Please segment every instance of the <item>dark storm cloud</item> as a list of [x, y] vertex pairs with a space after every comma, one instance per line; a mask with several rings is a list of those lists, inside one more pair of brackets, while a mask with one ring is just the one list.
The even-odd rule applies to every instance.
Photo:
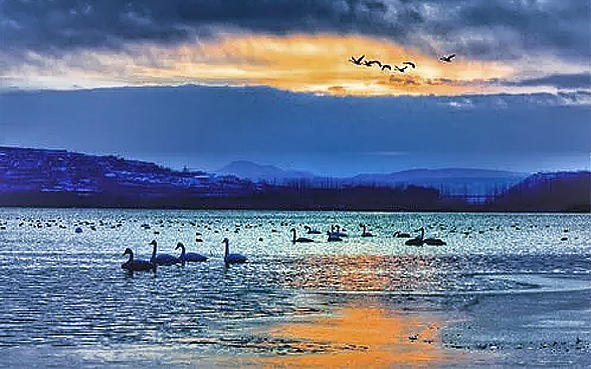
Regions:
[[202, 1], [174, 0], [167, 1], [153, 0], [126, 1], [114, 0], [88, 1], [73, 0], [39, 1], [24, 1], [6, 0], [0, 6], [5, 19], [3, 23], [5, 46], [23, 46], [37, 49], [108, 46], [117, 46], [126, 41], [136, 41], [175, 42], [186, 39], [197, 34], [201, 35], [210, 33], [210, 28], [236, 28], [258, 32], [267, 32], [281, 34], [293, 31], [311, 32], [322, 31], [345, 31], [372, 33], [371, 25], [375, 23], [380, 30], [388, 29], [387, 33], [394, 34], [401, 32], [396, 25], [389, 25], [383, 20], [387, 7], [383, 2], [376, 0], [319, 1], [301, 0], [215, 0]]
[[[505, 31], [510, 30], [514, 31], [513, 35], [518, 36], [517, 44], [525, 49], [536, 49], [542, 47], [550, 47], [560, 49], [566, 56], [575, 54], [588, 57], [590, 52], [590, 21], [589, 17], [590, 5], [589, 1], [569, 0], [562, 1], [556, 0], [544, 1], [528, 0], [514, 1], [502, 0], [490, 1], [471, 1], [459, 11], [458, 19], [463, 27], [487, 29], [501, 34]], [[467, 44], [469, 50], [478, 51], [484, 54], [492, 54], [502, 59], [503, 54], [513, 51], [503, 43], [509, 41], [501, 36], [490, 42], [483, 40], [475, 40]]]
[[520, 56], [524, 50], [538, 51], [548, 49], [566, 57], [588, 57], [590, 52], [589, 2], [578, 0], [521, 1], [499, 0], [449, 0], [445, 1], [387, 0], [208, 0], [199, 1], [179, 0], [133, 0], [129, 1], [111, 0], [92, 1], [70, 0], [40, 1], [6, 0], [0, 3], [2, 35], [1, 47], [13, 50], [28, 48], [47, 51], [85, 47], [117, 47], [127, 42], [140, 41], [171, 43], [189, 39], [197, 35], [211, 35], [225, 28], [276, 34], [295, 32], [321, 32], [354, 33], [383, 36], [405, 44], [429, 50], [433, 39], [453, 51], [474, 57], [506, 59]]
[[591, 73], [581, 73], [579, 74], [556, 74], [539, 78], [528, 79], [516, 82], [506, 82], [505, 85], [516, 86], [552, 86], [561, 89], [591, 89]]

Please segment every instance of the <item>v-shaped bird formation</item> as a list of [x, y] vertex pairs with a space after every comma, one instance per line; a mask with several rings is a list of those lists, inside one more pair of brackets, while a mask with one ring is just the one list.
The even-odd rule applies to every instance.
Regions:
[[[365, 59], [365, 53], [357, 58], [352, 55], [348, 61], [356, 65], [361, 66], [371, 67], [376, 64], [382, 71], [390, 70], [391, 71], [396, 71], [404, 74], [407, 68], [415, 69], [417, 66], [415, 62], [411, 61], [402, 61], [401, 66], [395, 65], [397, 64], [392, 65], [383, 63], [379, 60], [369, 60]], [[439, 60], [447, 63], [452, 62], [452, 60], [457, 54], [451, 54], [446, 56], [445, 55], [440, 57]]]

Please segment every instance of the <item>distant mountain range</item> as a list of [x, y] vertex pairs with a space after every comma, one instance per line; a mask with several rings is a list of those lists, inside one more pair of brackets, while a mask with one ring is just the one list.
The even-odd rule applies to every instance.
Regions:
[[392, 187], [412, 185], [432, 187], [452, 195], [483, 195], [502, 192], [526, 178], [531, 173], [494, 170], [457, 168], [437, 169], [416, 169], [390, 173], [364, 173], [346, 178], [329, 178], [304, 171], [285, 170], [271, 165], [262, 165], [248, 161], [235, 161], [217, 171], [218, 174], [233, 175], [256, 182], [264, 182], [281, 185], [302, 181], [308, 185], [322, 187], [329, 181], [331, 185], [348, 186], [358, 185]]
[[240, 178], [248, 179], [254, 182], [265, 181], [271, 183], [283, 183], [290, 180], [297, 179], [311, 179], [316, 177], [313, 173], [304, 171], [296, 171], [286, 170], [270, 165], [262, 165], [249, 161], [241, 160], [239, 161], [235, 161], [216, 171], [216, 174], [225, 175], [234, 175]]
[[537, 173], [527, 177], [522, 173], [467, 169], [413, 170], [387, 174], [361, 174], [351, 178], [323, 178], [306, 172], [288, 171], [247, 162], [234, 163], [219, 174], [172, 170], [152, 163], [130, 160], [114, 156], [97, 156], [59, 150], [52, 150], [0, 147], [0, 206], [95, 207], [223, 209], [339, 210], [420, 211], [562, 211], [591, 212], [591, 172], [579, 172]]

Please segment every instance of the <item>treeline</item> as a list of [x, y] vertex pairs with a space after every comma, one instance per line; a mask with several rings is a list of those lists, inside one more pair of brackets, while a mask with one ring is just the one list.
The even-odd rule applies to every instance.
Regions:
[[333, 189], [267, 185], [261, 186], [245, 186], [238, 190], [234, 187], [227, 191], [219, 191], [215, 193], [204, 193], [186, 189], [176, 189], [133, 186], [114, 192], [39, 192], [31, 191], [0, 194], [0, 206], [47, 207], [150, 208], [185, 209], [234, 209], [279, 210], [406, 211], [449, 211], [484, 212], [489, 211], [566, 212], [591, 212], [591, 172], [577, 172], [575, 173], [557, 173], [537, 174], [527, 179], [496, 198], [484, 203], [476, 204], [455, 197], [451, 198], [444, 196], [436, 189], [417, 186], [410, 186], [393, 188], [369, 186], [358, 186]]
[[397, 189], [368, 187], [363, 186], [337, 189], [301, 188], [278, 186], [267, 186], [262, 189], [252, 189], [231, 193], [222, 193], [205, 195], [182, 190], [161, 192], [155, 192], [146, 187], [146, 191], [137, 190], [120, 193], [34, 192], [15, 192], [8, 194], [0, 194], [0, 206], [45, 207], [153, 208], [186, 209], [213, 209], [324, 210], [365, 210], [388, 211], [431, 211], [444, 210], [446, 206], [441, 202], [439, 191], [435, 189], [412, 186]]

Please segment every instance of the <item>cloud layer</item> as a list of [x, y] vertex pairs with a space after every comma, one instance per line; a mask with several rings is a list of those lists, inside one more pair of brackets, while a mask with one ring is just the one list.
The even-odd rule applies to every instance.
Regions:
[[417, 48], [423, 51], [436, 50], [442, 52], [453, 50], [468, 56], [490, 59], [503, 59], [519, 57], [524, 53], [553, 53], [566, 58], [586, 58], [590, 53], [589, 1], [571, 0], [446, 0], [247, 0], [202, 0], [197, 2], [188, 0], [133, 0], [124, 2], [117, 0], [85, 1], [77, 0], [35, 1], [5, 0], [0, 5], [4, 49], [58, 50], [76, 48], [116, 48], [129, 42], [154, 42], [164, 44], [192, 41], [196, 36], [214, 36], [220, 32], [237, 31], [282, 35], [292, 33], [314, 33], [361, 34], [387, 38], [397, 43]]
[[421, 167], [469, 167], [535, 171], [541, 170], [589, 167], [590, 138], [589, 107], [574, 104], [573, 96], [544, 94], [441, 97], [317, 97], [307, 94], [285, 92], [265, 87], [230, 88], [226, 87], [185, 86], [179, 87], [129, 88], [80, 91], [0, 92], [0, 145], [57, 148], [93, 153], [111, 153], [137, 158], [207, 170], [217, 169], [231, 161], [241, 159], [301, 169], [344, 175], [367, 171], [390, 171]]
[[[10, 78], [15, 85], [55, 83], [55, 88], [66, 89], [81, 87], [89, 88], [105, 86], [204, 84], [253, 85], [265, 85], [284, 90], [334, 95], [453, 95], [465, 93], [493, 93], [496, 89], [486, 82], [512, 76], [512, 69], [502, 63], [462, 60], [452, 63], [441, 63], [437, 58], [384, 41], [356, 36], [307, 35], [273, 36], [260, 36], [255, 35], [219, 38], [202, 43], [169, 47], [150, 45], [126, 49], [119, 52], [105, 51], [83, 51], [60, 57], [29, 54], [29, 61], [13, 68]], [[390, 65], [393, 71], [381, 69], [377, 66], [354, 65], [349, 59], [365, 52], [366, 60], [377, 59]], [[395, 66], [411, 59], [418, 68], [407, 67], [404, 73], [396, 71]]]
[[[450, 94], [514, 92], [556, 92], [560, 90], [591, 89], [584, 79], [590, 72], [591, 25], [589, 2], [576, 0], [436, 0], [204, 0], [200, 1], [112, 0], [93, 1], [71, 0], [38, 1], [6, 0], [0, 3], [0, 63], [3, 67], [0, 77], [0, 87], [37, 88], [73, 88], [194, 83], [200, 84], [265, 85], [288, 90], [343, 95]], [[345, 59], [361, 53], [393, 64], [410, 57], [422, 66], [411, 74], [389, 76], [367, 69], [352, 69]], [[444, 69], [436, 58], [451, 51], [459, 55], [456, 61]]]

